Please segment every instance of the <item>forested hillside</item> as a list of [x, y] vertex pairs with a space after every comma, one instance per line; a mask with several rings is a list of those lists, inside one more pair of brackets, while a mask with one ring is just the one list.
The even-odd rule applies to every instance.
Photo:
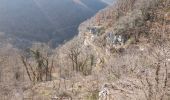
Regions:
[[[9, 44], [2, 47], [0, 51], [2, 56], [0, 61], [2, 72], [1, 70], [0, 94], [3, 98], [3, 100], [19, 100], [25, 99], [44, 100], [108, 100], [169, 100], [170, 98], [170, 43], [170, 0], [118, 0], [117, 2], [100, 11], [93, 17], [82, 23], [79, 27], [79, 34], [71, 40], [66, 42], [55, 49], [51, 49], [45, 44], [35, 43], [31, 48], [21, 51], [14, 48]], [[12, 51], [12, 54], [7, 52]]]

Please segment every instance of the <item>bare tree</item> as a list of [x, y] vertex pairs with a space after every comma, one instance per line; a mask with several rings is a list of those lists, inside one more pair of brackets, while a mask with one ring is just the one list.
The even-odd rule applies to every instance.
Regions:
[[[41, 52], [38, 50], [31, 50], [31, 49], [27, 52], [29, 52], [29, 56], [31, 56], [29, 58], [25, 56], [22, 55], [21, 58], [22, 61], [26, 70], [30, 80], [34, 82], [38, 81], [39, 82], [46, 80], [44, 81], [51, 81], [52, 79], [52, 75], [51, 77], [53, 66], [54, 68], [53, 63], [53, 59], [51, 62], [51, 66], [49, 63], [49, 59], [50, 61], [49, 57], [47, 57], [43, 56]], [[35, 60], [35, 62], [33, 65], [32, 62], [29, 61], [30, 59]], [[44, 78], [45, 75], [45, 80]]]
[[78, 72], [80, 70], [79, 61], [78, 63], [79, 57], [81, 52], [78, 46], [75, 46], [70, 49], [70, 53], [68, 55], [72, 62], [72, 66], [73, 70], [76, 70]]

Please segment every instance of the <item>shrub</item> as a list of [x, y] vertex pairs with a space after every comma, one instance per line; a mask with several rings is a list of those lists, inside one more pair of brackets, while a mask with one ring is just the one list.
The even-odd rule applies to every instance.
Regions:
[[87, 100], [98, 100], [99, 98], [98, 93], [99, 95], [99, 91], [97, 90], [93, 90], [95, 91], [90, 91], [89, 95], [87, 96]]

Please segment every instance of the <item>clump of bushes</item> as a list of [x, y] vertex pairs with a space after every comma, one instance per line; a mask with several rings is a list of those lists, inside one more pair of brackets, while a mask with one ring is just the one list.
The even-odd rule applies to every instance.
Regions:
[[99, 95], [97, 94], [99, 94], [99, 90], [93, 90], [95, 91], [90, 91], [89, 95], [87, 96], [87, 100], [98, 100], [99, 99]]

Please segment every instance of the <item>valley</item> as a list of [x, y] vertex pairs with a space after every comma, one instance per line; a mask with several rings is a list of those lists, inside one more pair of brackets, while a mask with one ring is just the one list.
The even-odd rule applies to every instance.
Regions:
[[[17, 0], [11, 1], [1, 0], [0, 3], [0, 32], [3, 32], [8, 37], [7, 40], [12, 44], [20, 48], [21, 47], [23, 48], [30, 45], [34, 42], [42, 42], [51, 44], [52, 47], [57, 47], [57, 46], [65, 41], [69, 40], [75, 36], [78, 32], [77, 27], [78, 29], [79, 24], [84, 21], [91, 17], [97, 12], [107, 6], [108, 5], [103, 2], [99, 0], [65, 0], [59, 1], [61, 0], [53, 0], [49, 1], [45, 0], [29, 0], [25, 1], [21, 0]], [[22, 42], [24, 42], [29, 45], [23, 45]]]

